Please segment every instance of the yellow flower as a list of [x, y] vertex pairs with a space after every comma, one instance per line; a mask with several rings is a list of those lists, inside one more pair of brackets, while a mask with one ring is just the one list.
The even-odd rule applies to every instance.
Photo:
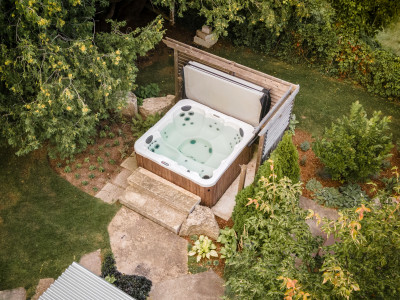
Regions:
[[26, 104], [26, 108], [29, 109], [32, 107], [28, 104], [27, 106]]
[[121, 53], [118, 49], [116, 52], [117, 56], [118, 55]]
[[49, 21], [43, 18], [42, 18], [37, 22], [39, 26], [44, 26], [48, 24], [49, 22]]
[[5, 63], [5, 65], [8, 65], [13, 62], [10, 60], [6, 60]]
[[84, 52], [86, 51], [86, 49], [85, 45], [82, 45], [80, 48], [81, 51]]
[[68, 74], [68, 78], [71, 79], [72, 79], [72, 74], [70, 74], [72, 73]]
[[108, 91], [105, 95], [107, 97], [109, 95]]
[[69, 111], [73, 108], [69, 107], [71, 106], [67, 106], [66, 110], [67, 109]]
[[88, 112], [88, 108], [86, 107], [85, 106], [82, 110], [84, 114], [85, 113]]
[[97, 57], [98, 62], [100, 59], [100, 57]]
[[52, 100], [48, 100], [48, 103], [51, 105], [52, 104]]
[[120, 63], [117, 61], [113, 64], [118, 65]]

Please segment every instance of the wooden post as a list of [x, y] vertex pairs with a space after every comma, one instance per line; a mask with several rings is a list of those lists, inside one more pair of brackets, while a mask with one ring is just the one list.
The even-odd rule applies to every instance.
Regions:
[[170, 22], [171, 26], [174, 26], [175, 24], [175, 1], [172, 1], [170, 8]]
[[241, 170], [239, 179], [238, 192], [239, 193], [244, 187], [246, 177], [247, 165], [240, 165]]
[[262, 157], [263, 148], [265, 140], [265, 135], [261, 135], [263, 136], [260, 136], [259, 141], [257, 153], [256, 165], [255, 170], [255, 174], [256, 174], [260, 166]]
[[179, 99], [180, 101], [180, 94], [179, 77], [178, 79], [179, 74], [178, 71], [179, 73], [178, 67], [179, 69], [178, 60], [178, 50], [174, 49], [174, 68], [175, 86], [175, 101], [176, 103]]

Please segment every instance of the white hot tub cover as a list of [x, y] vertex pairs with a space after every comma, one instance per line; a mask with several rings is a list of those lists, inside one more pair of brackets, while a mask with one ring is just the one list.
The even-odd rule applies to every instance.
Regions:
[[196, 101], [209, 107], [256, 127], [261, 119], [268, 111], [270, 107], [270, 101], [269, 91], [261, 87], [236, 77], [201, 64], [194, 62], [189, 62], [184, 68], [184, 84], [186, 97]]

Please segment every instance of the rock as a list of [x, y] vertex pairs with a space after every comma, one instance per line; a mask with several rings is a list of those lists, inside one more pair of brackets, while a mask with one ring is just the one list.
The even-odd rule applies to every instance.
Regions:
[[98, 276], [102, 275], [101, 274], [101, 251], [99, 248], [98, 250], [87, 254], [83, 255], [79, 262], [80, 266], [81, 265]]
[[172, 107], [174, 103], [175, 97], [174, 95], [168, 95], [164, 97], [162, 97], [148, 98], [143, 100], [143, 104], [139, 107], [139, 111], [140, 115], [144, 118], [147, 118], [149, 115], [162, 114], [166, 112]]
[[204, 40], [197, 36], [195, 36], [194, 39], [194, 43], [195, 43], [201, 46], [208, 48], [212, 47], [216, 42], [217, 44], [218, 39], [212, 39], [208, 41]]
[[38, 300], [41, 295], [49, 288], [51, 284], [53, 284], [55, 280], [52, 278], [46, 278], [38, 280], [40, 281], [36, 288], [36, 292], [34, 296], [30, 299], [33, 300]]
[[212, 32], [212, 28], [206, 25], [203, 25], [202, 28], [202, 32], [206, 33], [207, 34], [211, 34]]
[[216, 35], [214, 33], [208, 34], [205, 33], [199, 30], [197, 30], [196, 33], [197, 36], [202, 39], [206, 41], [209, 41], [217, 39]]
[[129, 93], [126, 96], [126, 107], [122, 109], [121, 113], [122, 113], [123, 116], [130, 117], [135, 117], [138, 113], [137, 98], [135, 94], [131, 92], [127, 92]]
[[207, 236], [215, 240], [218, 238], [219, 232], [219, 227], [217, 222], [211, 209], [205, 206], [197, 205], [192, 213], [188, 217], [182, 225], [179, 235], [183, 236], [187, 236], [195, 234], [202, 234]]
[[25, 300], [26, 298], [26, 290], [22, 287], [20, 287], [15, 289], [9, 290], [0, 291], [0, 300]]

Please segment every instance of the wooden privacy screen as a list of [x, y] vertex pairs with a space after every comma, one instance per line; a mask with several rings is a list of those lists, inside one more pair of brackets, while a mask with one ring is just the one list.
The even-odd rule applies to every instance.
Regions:
[[195, 61], [208, 66], [250, 82], [269, 90], [271, 97], [271, 106], [270, 110], [255, 129], [254, 134], [260, 136], [256, 170], [263, 161], [268, 157], [270, 153], [276, 146], [288, 126], [295, 97], [299, 90], [299, 86], [231, 61], [177, 41], [166, 37], [163, 41], [166, 45], [174, 50], [175, 93], [175, 102], [183, 98], [183, 67], [190, 61]]

